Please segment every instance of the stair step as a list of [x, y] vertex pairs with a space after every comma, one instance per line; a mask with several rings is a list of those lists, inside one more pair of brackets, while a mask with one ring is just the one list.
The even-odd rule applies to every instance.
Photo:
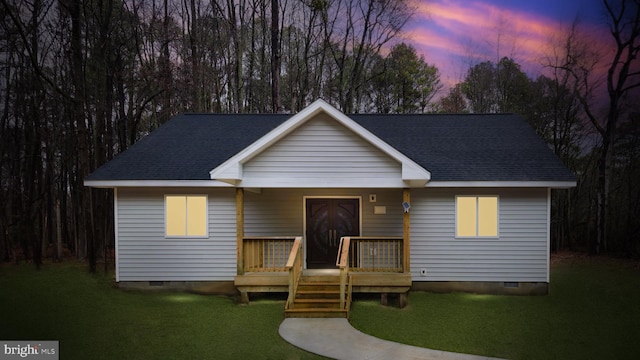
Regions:
[[[298, 284], [295, 298], [289, 309], [285, 309], [285, 317], [289, 318], [293, 317], [302, 318], [348, 318], [348, 310], [344, 309], [340, 309], [340, 277], [335, 275], [303, 275]], [[349, 304], [351, 299], [345, 299]]]
[[323, 298], [321, 299], [340, 297], [340, 291], [328, 290], [298, 290], [296, 293], [296, 299], [308, 298]]
[[338, 303], [297, 303], [297, 302], [292, 305], [291, 309], [321, 309], [325, 310], [336, 309], [340, 309], [340, 304]]
[[330, 283], [320, 283], [316, 284], [312, 283], [301, 283], [297, 286], [300, 288], [300, 287], [311, 288], [332, 288], [339, 289], [340, 284]]
[[322, 286], [339, 286], [341, 282], [337, 281], [307, 281], [301, 280], [298, 285], [302, 285], [317, 286], [315, 285]]
[[323, 312], [336, 313], [345, 312], [347, 311], [343, 309], [333, 308], [292, 308], [290, 309], [286, 309], [285, 312], [299, 313], [310, 312]]
[[307, 308], [316, 308], [329, 309], [334, 308], [339, 309], [340, 305], [340, 299], [323, 299], [313, 298], [311, 299], [295, 299], [292, 308], [298, 308], [296, 309]]
[[303, 275], [300, 280], [300, 282], [305, 283], [315, 283], [322, 282], [339, 283], [340, 281], [340, 277], [338, 276], [307, 276]]
[[291, 309], [285, 309], [285, 317], [290, 318], [294, 317], [301, 318], [317, 317], [328, 318], [333, 318], [340, 317], [347, 318], [348, 314], [347, 310], [342, 309], [328, 308], [295, 308]]
[[341, 299], [320, 299], [312, 298], [308, 298], [306, 299], [295, 299], [294, 303], [323, 303], [332, 304], [339, 303]]
[[297, 290], [298, 292], [302, 291], [303, 292], [339, 292], [339, 287], [323, 286], [299, 286]]

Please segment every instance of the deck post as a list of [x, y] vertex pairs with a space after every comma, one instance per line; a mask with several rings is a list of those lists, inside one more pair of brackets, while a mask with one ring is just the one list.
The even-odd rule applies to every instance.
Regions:
[[406, 293], [400, 293], [399, 296], [399, 307], [401, 308], [405, 308], [408, 304], [408, 292], [404, 292]]
[[236, 206], [236, 230], [237, 252], [237, 275], [244, 275], [244, 253], [243, 249], [244, 227], [244, 188], [236, 188], [236, 194], [235, 198]]
[[381, 293], [381, 297], [380, 301], [381, 305], [386, 306], [388, 306], [388, 293]]
[[[410, 273], [410, 211], [406, 211], [403, 215], [403, 269], [404, 273]], [[410, 203], [410, 188], [403, 188], [403, 202]]]
[[250, 300], [249, 299], [249, 295], [247, 291], [241, 291], [240, 294], [240, 301], [239, 299], [240, 304], [249, 304]]

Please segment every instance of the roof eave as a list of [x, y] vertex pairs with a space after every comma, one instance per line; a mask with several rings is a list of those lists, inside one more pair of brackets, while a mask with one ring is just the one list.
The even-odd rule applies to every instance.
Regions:
[[84, 186], [100, 188], [138, 187], [233, 187], [234, 185], [226, 182], [214, 180], [141, 180], [128, 179], [124, 180], [84, 180]]
[[577, 186], [577, 181], [571, 181], [560, 180], [556, 181], [546, 181], [530, 180], [520, 181], [516, 180], [484, 181], [438, 181], [432, 180], [425, 185], [425, 187], [447, 187], [470, 188], [485, 188], [490, 187], [513, 188], [536, 187], [540, 188], [563, 189], [571, 188]]

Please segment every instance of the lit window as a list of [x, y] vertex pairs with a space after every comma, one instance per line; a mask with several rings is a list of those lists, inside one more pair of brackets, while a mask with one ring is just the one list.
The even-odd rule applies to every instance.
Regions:
[[165, 236], [172, 237], [184, 236], [189, 237], [207, 237], [207, 197], [204, 195], [167, 195], [165, 198]]
[[498, 196], [458, 196], [456, 199], [456, 237], [498, 237]]

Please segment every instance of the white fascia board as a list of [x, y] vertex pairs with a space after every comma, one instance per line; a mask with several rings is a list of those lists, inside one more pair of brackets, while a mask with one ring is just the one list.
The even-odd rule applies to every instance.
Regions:
[[233, 187], [233, 184], [215, 180], [84, 180], [84, 186], [99, 188], [137, 187]]
[[[226, 182], [233, 180], [238, 181], [242, 179], [243, 171], [242, 164], [236, 161], [232, 161], [233, 158], [228, 160], [224, 163], [219, 166], [215, 169], [210, 171], [210, 176], [212, 180], [218, 180]], [[215, 171], [215, 176], [213, 175]]]
[[[408, 187], [408, 183], [399, 179], [377, 179], [374, 181], [364, 178], [307, 178], [303, 179], [299, 178], [254, 178], [242, 180], [238, 183], [238, 187], [249, 188], [396, 188], [394, 189]], [[425, 186], [423, 181], [420, 186]]]
[[423, 188], [427, 184], [428, 180], [405, 180], [407, 179], [404, 180], [405, 186], [403, 187], [414, 188]]
[[429, 171], [423, 168], [417, 164], [410, 160], [402, 162], [402, 179], [406, 181], [425, 181], [425, 182], [429, 181], [431, 177]]
[[558, 189], [565, 189], [577, 186], [576, 181], [429, 181], [425, 187], [455, 187], [459, 188], [476, 187], [509, 187], [513, 188], [522, 187], [534, 187]]
[[395, 160], [402, 164], [402, 180], [411, 181], [419, 180], [426, 181], [430, 180], [430, 172], [425, 169], [357, 123], [337, 109], [320, 98], [295, 115], [231, 158], [221, 165], [210, 171], [211, 179], [233, 179], [242, 180], [242, 168], [243, 164], [318, 114], [324, 112], [344, 126]]
[[218, 179], [218, 178], [242, 180], [242, 168], [243, 164], [282, 138], [318, 113], [323, 111], [323, 104], [329, 105], [322, 100], [318, 100], [309, 106], [296, 114], [249, 146], [230, 158], [222, 164], [210, 171], [210, 175], [211, 179]]

